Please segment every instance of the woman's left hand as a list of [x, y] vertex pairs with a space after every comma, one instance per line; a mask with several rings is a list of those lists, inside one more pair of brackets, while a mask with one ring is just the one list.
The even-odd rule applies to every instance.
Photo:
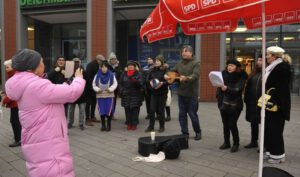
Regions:
[[225, 85], [224, 84], [221, 88], [222, 91], [226, 91], [227, 90], [227, 86]]

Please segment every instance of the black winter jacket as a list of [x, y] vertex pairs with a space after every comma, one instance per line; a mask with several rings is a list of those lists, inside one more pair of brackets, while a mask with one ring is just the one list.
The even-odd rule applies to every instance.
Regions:
[[271, 97], [270, 102], [274, 103], [274, 104], [278, 105], [279, 109], [279, 111], [274, 113], [279, 114], [281, 115], [279, 116], [286, 120], [290, 120], [291, 102], [290, 86], [291, 78], [291, 69], [290, 65], [286, 62], [283, 62], [279, 64], [272, 70], [267, 79], [266, 84], [265, 90], [267, 91], [271, 88], [276, 88], [270, 92]]
[[126, 108], [131, 108], [140, 107], [142, 104], [144, 96], [143, 95], [143, 79], [141, 74], [137, 71], [135, 71], [135, 72], [132, 76], [128, 76], [127, 73], [128, 72], [123, 72], [118, 83], [119, 87], [119, 91], [121, 99], [121, 105]]
[[87, 92], [95, 93], [92, 86], [93, 80], [99, 69], [99, 65], [96, 60], [92, 60], [94, 61], [89, 62], [86, 68], [86, 80]]
[[165, 66], [164, 68], [163, 66], [161, 67], [155, 67], [150, 70], [149, 73], [147, 80], [147, 85], [150, 85], [150, 81], [154, 79], [158, 79], [159, 81], [163, 83], [163, 84], [160, 88], [156, 89], [155, 89], [150, 86], [150, 94], [153, 95], [164, 95], [166, 96], [168, 92], [168, 84], [166, 80], [164, 79], [164, 75], [165, 75], [167, 70]]
[[228, 86], [226, 91], [222, 91], [220, 87], [217, 90], [217, 94], [218, 106], [221, 111], [225, 111], [221, 109], [224, 107], [224, 102], [227, 102], [233, 105], [233, 110], [238, 112], [242, 110], [243, 109], [243, 105], [242, 94], [244, 90], [245, 83], [247, 79], [247, 75], [245, 71], [239, 72], [229, 73], [229, 72], [225, 70], [226, 71], [222, 71], [223, 81], [224, 79], [224, 85]]
[[246, 105], [246, 119], [248, 122], [255, 123], [260, 123], [260, 118], [261, 110], [257, 105], [258, 99], [261, 97], [262, 93], [262, 74], [260, 70], [259, 72], [257, 72], [249, 78], [246, 85], [244, 97], [244, 101]]
[[60, 84], [64, 83], [67, 79], [65, 77], [61, 72], [61, 71], [58, 72], [54, 70], [52, 71], [47, 74], [47, 78], [54, 84]]

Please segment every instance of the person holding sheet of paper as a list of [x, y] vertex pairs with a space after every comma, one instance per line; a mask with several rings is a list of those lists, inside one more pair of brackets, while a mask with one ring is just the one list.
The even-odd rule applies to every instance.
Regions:
[[[239, 148], [239, 133], [238, 129], [237, 124], [238, 119], [243, 108], [242, 93], [243, 92], [247, 76], [246, 72], [241, 70], [241, 64], [236, 60], [232, 59], [227, 61], [226, 70], [222, 71], [222, 75], [224, 82], [224, 86], [218, 87], [217, 92], [218, 107], [220, 111], [221, 116], [223, 125], [224, 143], [218, 148], [222, 150], [230, 148], [231, 147], [231, 151], [232, 152], [237, 152]], [[233, 146], [230, 145], [230, 132], [233, 137]]]

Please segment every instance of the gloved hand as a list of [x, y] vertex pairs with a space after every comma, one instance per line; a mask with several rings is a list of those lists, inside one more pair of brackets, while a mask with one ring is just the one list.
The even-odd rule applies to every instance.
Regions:
[[65, 70], [62, 70], [61, 72], [64, 76], [66, 72], [65, 71]]
[[60, 67], [56, 67], [55, 70], [57, 72], [59, 72], [61, 70]]
[[275, 104], [271, 102], [267, 102], [266, 104], [266, 108], [267, 108], [271, 109], [274, 105]]

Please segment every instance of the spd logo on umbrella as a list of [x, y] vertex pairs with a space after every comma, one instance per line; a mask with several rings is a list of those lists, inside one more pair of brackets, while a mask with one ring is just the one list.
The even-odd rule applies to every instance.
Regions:
[[203, 0], [201, 1], [203, 10], [204, 8], [208, 8], [213, 6], [220, 5], [221, 1], [220, 3], [221, 0]]
[[198, 1], [196, 0], [192, 0], [188, 1], [184, 0], [181, 0], [181, 4], [184, 14], [186, 14], [199, 10], [199, 8]]

